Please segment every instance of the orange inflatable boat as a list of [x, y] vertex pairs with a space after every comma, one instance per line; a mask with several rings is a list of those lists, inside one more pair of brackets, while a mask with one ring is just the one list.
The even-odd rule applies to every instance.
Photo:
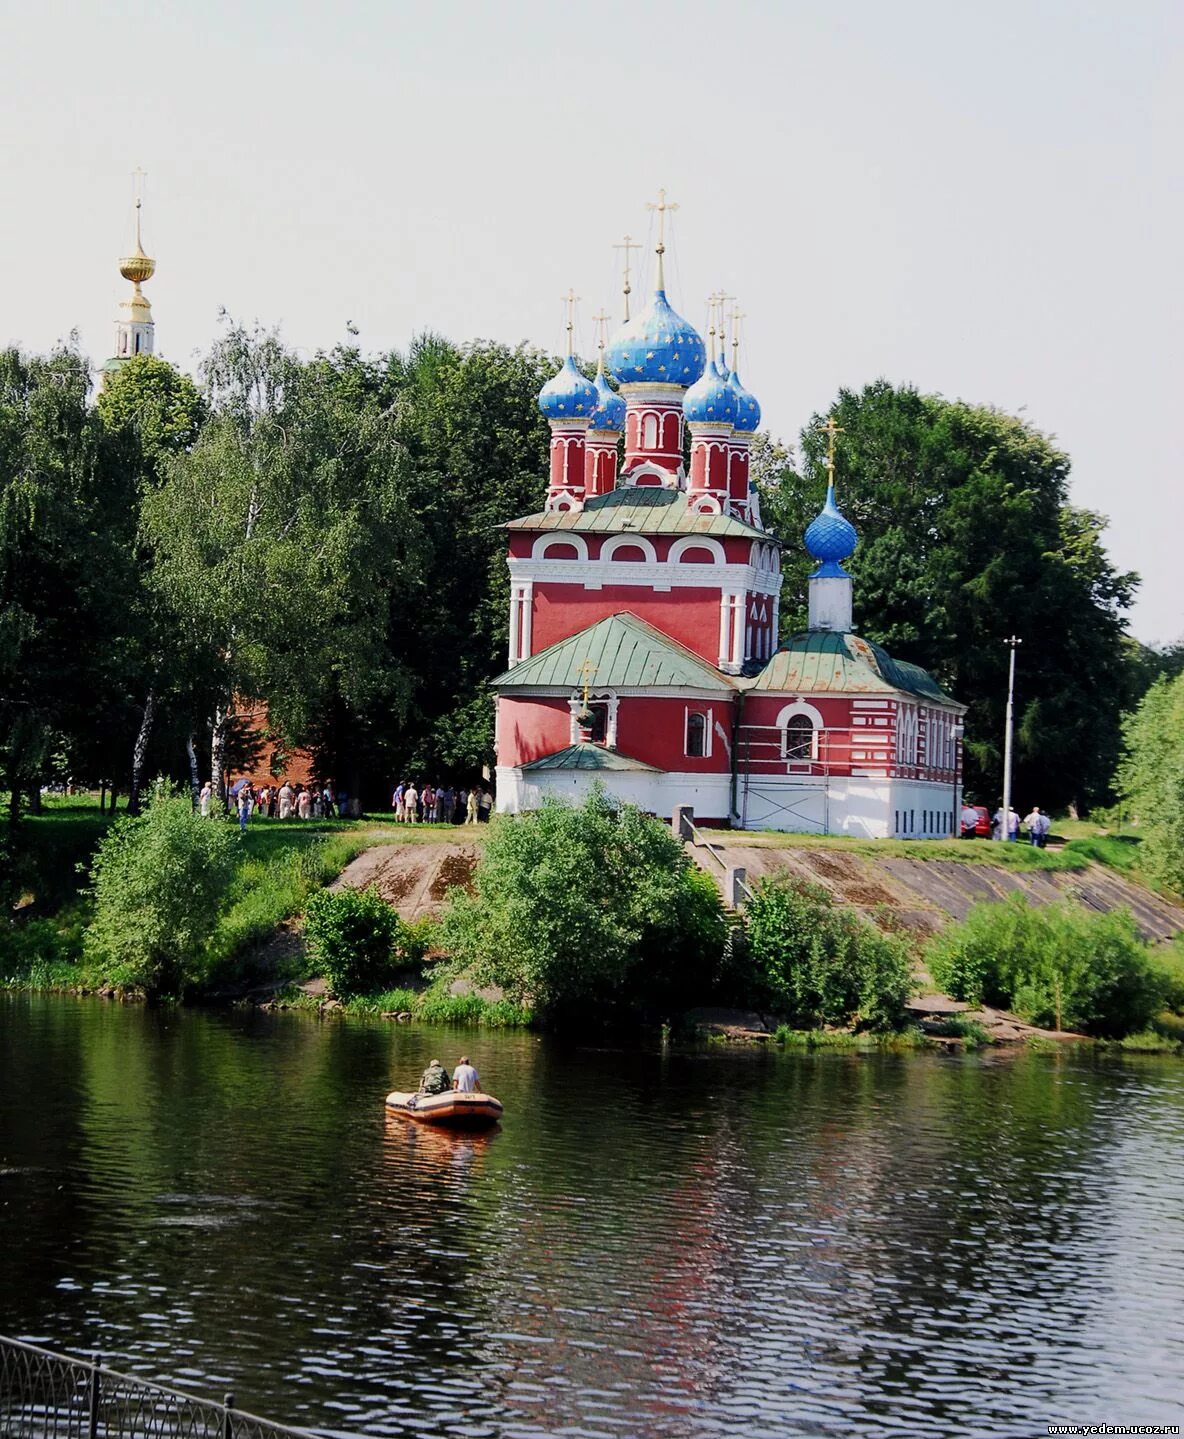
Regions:
[[501, 1101], [486, 1093], [449, 1091], [435, 1095], [427, 1096], [412, 1092], [392, 1091], [386, 1098], [386, 1108], [418, 1123], [457, 1129], [478, 1129], [490, 1127], [499, 1121], [503, 1113]]

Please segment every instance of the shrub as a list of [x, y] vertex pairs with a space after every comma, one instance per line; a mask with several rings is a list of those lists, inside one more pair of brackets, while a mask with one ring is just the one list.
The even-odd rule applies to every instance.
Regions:
[[373, 886], [363, 889], [321, 890], [312, 896], [305, 911], [305, 933], [309, 951], [317, 970], [329, 980], [335, 994], [343, 998], [369, 994], [388, 988], [398, 971], [423, 959], [423, 932], [406, 925]]
[[454, 972], [465, 972], [478, 985], [498, 985], [514, 1004], [527, 1006], [548, 1020], [596, 1017], [658, 1004], [686, 1004], [710, 990], [722, 951], [725, 931], [720, 900], [713, 882], [696, 870], [667, 825], [609, 797], [598, 786], [578, 808], [548, 798], [538, 811], [494, 821], [473, 877], [474, 894], [453, 890], [439, 933]]
[[234, 869], [238, 849], [235, 829], [228, 822], [201, 819], [187, 796], [176, 795], [159, 783], [144, 814], [118, 820], [98, 844], [92, 870], [94, 913], [84, 937], [85, 956], [114, 984], [142, 989], [148, 995], [177, 995], [200, 980], [211, 936]]
[[1152, 958], [1130, 915], [1124, 911], [1101, 915], [1070, 902], [1037, 908], [1015, 894], [1003, 903], [975, 905], [964, 922], [939, 933], [927, 947], [928, 967], [938, 986], [958, 999], [1011, 1009], [1029, 1022], [1045, 1027], [1058, 1026], [1114, 1038], [1145, 1027], [1162, 1005], [1169, 990], [1167, 968]]
[[882, 1029], [899, 1025], [911, 987], [910, 962], [904, 944], [848, 911], [835, 907], [826, 889], [790, 878], [776, 877], [759, 881], [746, 914], [747, 940], [751, 963], [752, 1000], [787, 1015], [794, 1027], [813, 1028], [824, 1024]]

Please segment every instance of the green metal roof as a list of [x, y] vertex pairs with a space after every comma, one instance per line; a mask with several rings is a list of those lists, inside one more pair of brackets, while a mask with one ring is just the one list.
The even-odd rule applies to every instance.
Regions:
[[879, 646], [856, 635], [825, 631], [806, 631], [791, 636], [747, 687], [751, 690], [796, 693], [884, 693], [900, 691], [947, 704], [955, 703], [926, 671], [909, 663], [895, 660]]
[[580, 742], [521, 766], [523, 772], [561, 770], [612, 771], [643, 771], [657, 773], [661, 772], [657, 767], [590, 742]]
[[580, 688], [585, 682], [585, 664], [590, 666], [586, 680], [593, 689], [687, 687], [731, 690], [735, 682], [699, 656], [629, 612], [616, 613], [526, 659], [490, 682], [495, 688], [540, 687]]
[[624, 486], [587, 501], [581, 510], [542, 512], [511, 521], [504, 527], [510, 530], [544, 530], [607, 533], [633, 532], [637, 533], [683, 535], [690, 534], [757, 539], [765, 543], [777, 544], [773, 536], [732, 516], [700, 513], [690, 510], [685, 492], [658, 486]]

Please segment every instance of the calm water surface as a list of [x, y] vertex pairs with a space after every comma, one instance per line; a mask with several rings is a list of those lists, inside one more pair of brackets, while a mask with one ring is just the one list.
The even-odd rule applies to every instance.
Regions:
[[[1048, 1422], [1177, 1423], [1184, 1415], [1184, 1068], [1178, 1061], [1026, 1055], [976, 1057], [635, 1053], [567, 1047], [533, 1037], [461, 1034], [280, 1015], [160, 1012], [88, 1001], [0, 999], [0, 1332], [71, 1351], [100, 1351], [109, 1364], [208, 1394], [234, 1387], [241, 1406], [296, 1424], [378, 1436], [1040, 1435]], [[434, 1052], [451, 1066], [463, 1043], [508, 1111], [501, 1130], [486, 1138], [446, 1137], [386, 1117], [380, 1100], [395, 1081], [408, 1085]]]

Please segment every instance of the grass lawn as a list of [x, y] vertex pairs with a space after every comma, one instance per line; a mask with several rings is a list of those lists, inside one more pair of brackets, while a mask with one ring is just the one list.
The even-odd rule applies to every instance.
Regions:
[[1026, 843], [1001, 843], [992, 841], [865, 839], [849, 837], [786, 833], [775, 831], [720, 831], [707, 832], [711, 841], [724, 849], [733, 846], [786, 849], [803, 848], [836, 850], [870, 859], [894, 857], [925, 861], [944, 860], [967, 864], [991, 865], [1016, 870], [1081, 870], [1092, 857], [1067, 850], [1039, 850]]

